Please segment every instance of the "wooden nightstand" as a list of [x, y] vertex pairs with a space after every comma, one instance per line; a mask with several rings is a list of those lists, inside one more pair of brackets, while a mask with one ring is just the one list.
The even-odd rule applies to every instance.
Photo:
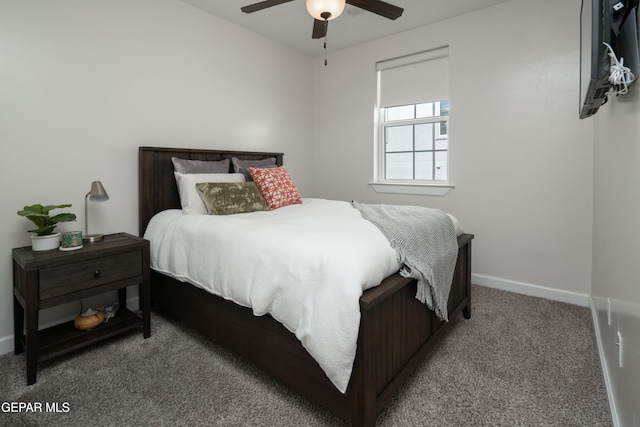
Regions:
[[[13, 249], [15, 355], [26, 350], [27, 374], [27, 385], [35, 383], [37, 363], [134, 329], [142, 327], [144, 339], [150, 337], [150, 286], [149, 241], [125, 233], [105, 235], [104, 240], [93, 243], [85, 243], [82, 249], [67, 252], [56, 250], [36, 252], [27, 247]], [[80, 331], [75, 329], [71, 321], [38, 332], [39, 310], [81, 299], [113, 290], [118, 290], [119, 309], [115, 317], [89, 331]], [[126, 309], [126, 287], [139, 284], [139, 300], [142, 317]]]

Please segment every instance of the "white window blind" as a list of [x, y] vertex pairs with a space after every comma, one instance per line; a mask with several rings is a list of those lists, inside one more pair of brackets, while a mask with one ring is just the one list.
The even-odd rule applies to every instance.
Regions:
[[375, 65], [379, 75], [379, 97], [378, 104], [380, 108], [440, 101], [449, 99], [449, 73], [448, 46], [407, 56], [379, 62]]

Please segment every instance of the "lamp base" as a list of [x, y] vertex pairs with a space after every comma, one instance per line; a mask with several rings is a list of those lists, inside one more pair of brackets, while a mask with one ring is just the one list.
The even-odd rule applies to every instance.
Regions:
[[85, 242], [92, 243], [100, 241], [104, 239], [104, 235], [102, 234], [90, 234], [92, 235], [87, 235], [83, 236], [83, 241]]

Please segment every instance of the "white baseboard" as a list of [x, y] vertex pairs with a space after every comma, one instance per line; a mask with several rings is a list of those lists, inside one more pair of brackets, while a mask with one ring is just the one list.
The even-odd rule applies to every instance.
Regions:
[[0, 355], [6, 354], [14, 351], [14, 338], [13, 334], [8, 336], [0, 337]]
[[611, 379], [605, 357], [604, 349], [599, 324], [599, 320], [597, 315], [596, 302], [592, 296], [590, 299], [590, 308], [592, 316], [599, 355], [600, 362], [603, 372], [604, 380], [611, 412], [612, 419], [614, 427], [618, 427], [620, 426], [617, 414], [617, 407], [611, 381]]
[[483, 286], [547, 299], [576, 305], [584, 307], [589, 307], [589, 295], [585, 294], [550, 288], [532, 284], [504, 279], [478, 274], [472, 274], [472, 283]]

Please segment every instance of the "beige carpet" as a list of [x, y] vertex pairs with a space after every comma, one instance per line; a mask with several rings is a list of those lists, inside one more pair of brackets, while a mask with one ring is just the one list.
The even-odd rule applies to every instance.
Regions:
[[[40, 364], [37, 384], [25, 386], [24, 355], [7, 354], [0, 357], [0, 425], [17, 426], [161, 425], [238, 426], [340, 426], [346, 423], [289, 390], [253, 366], [170, 318], [154, 313], [152, 317], [152, 336], [144, 341], [140, 333], [131, 334]], [[378, 426], [604, 426], [612, 425], [589, 309], [482, 287], [473, 286], [473, 319], [456, 318], [445, 338], [437, 345], [410, 380], [378, 417]], [[6, 402], [41, 404], [43, 412], [13, 412]], [[46, 412], [46, 405], [57, 404], [60, 412]]]

